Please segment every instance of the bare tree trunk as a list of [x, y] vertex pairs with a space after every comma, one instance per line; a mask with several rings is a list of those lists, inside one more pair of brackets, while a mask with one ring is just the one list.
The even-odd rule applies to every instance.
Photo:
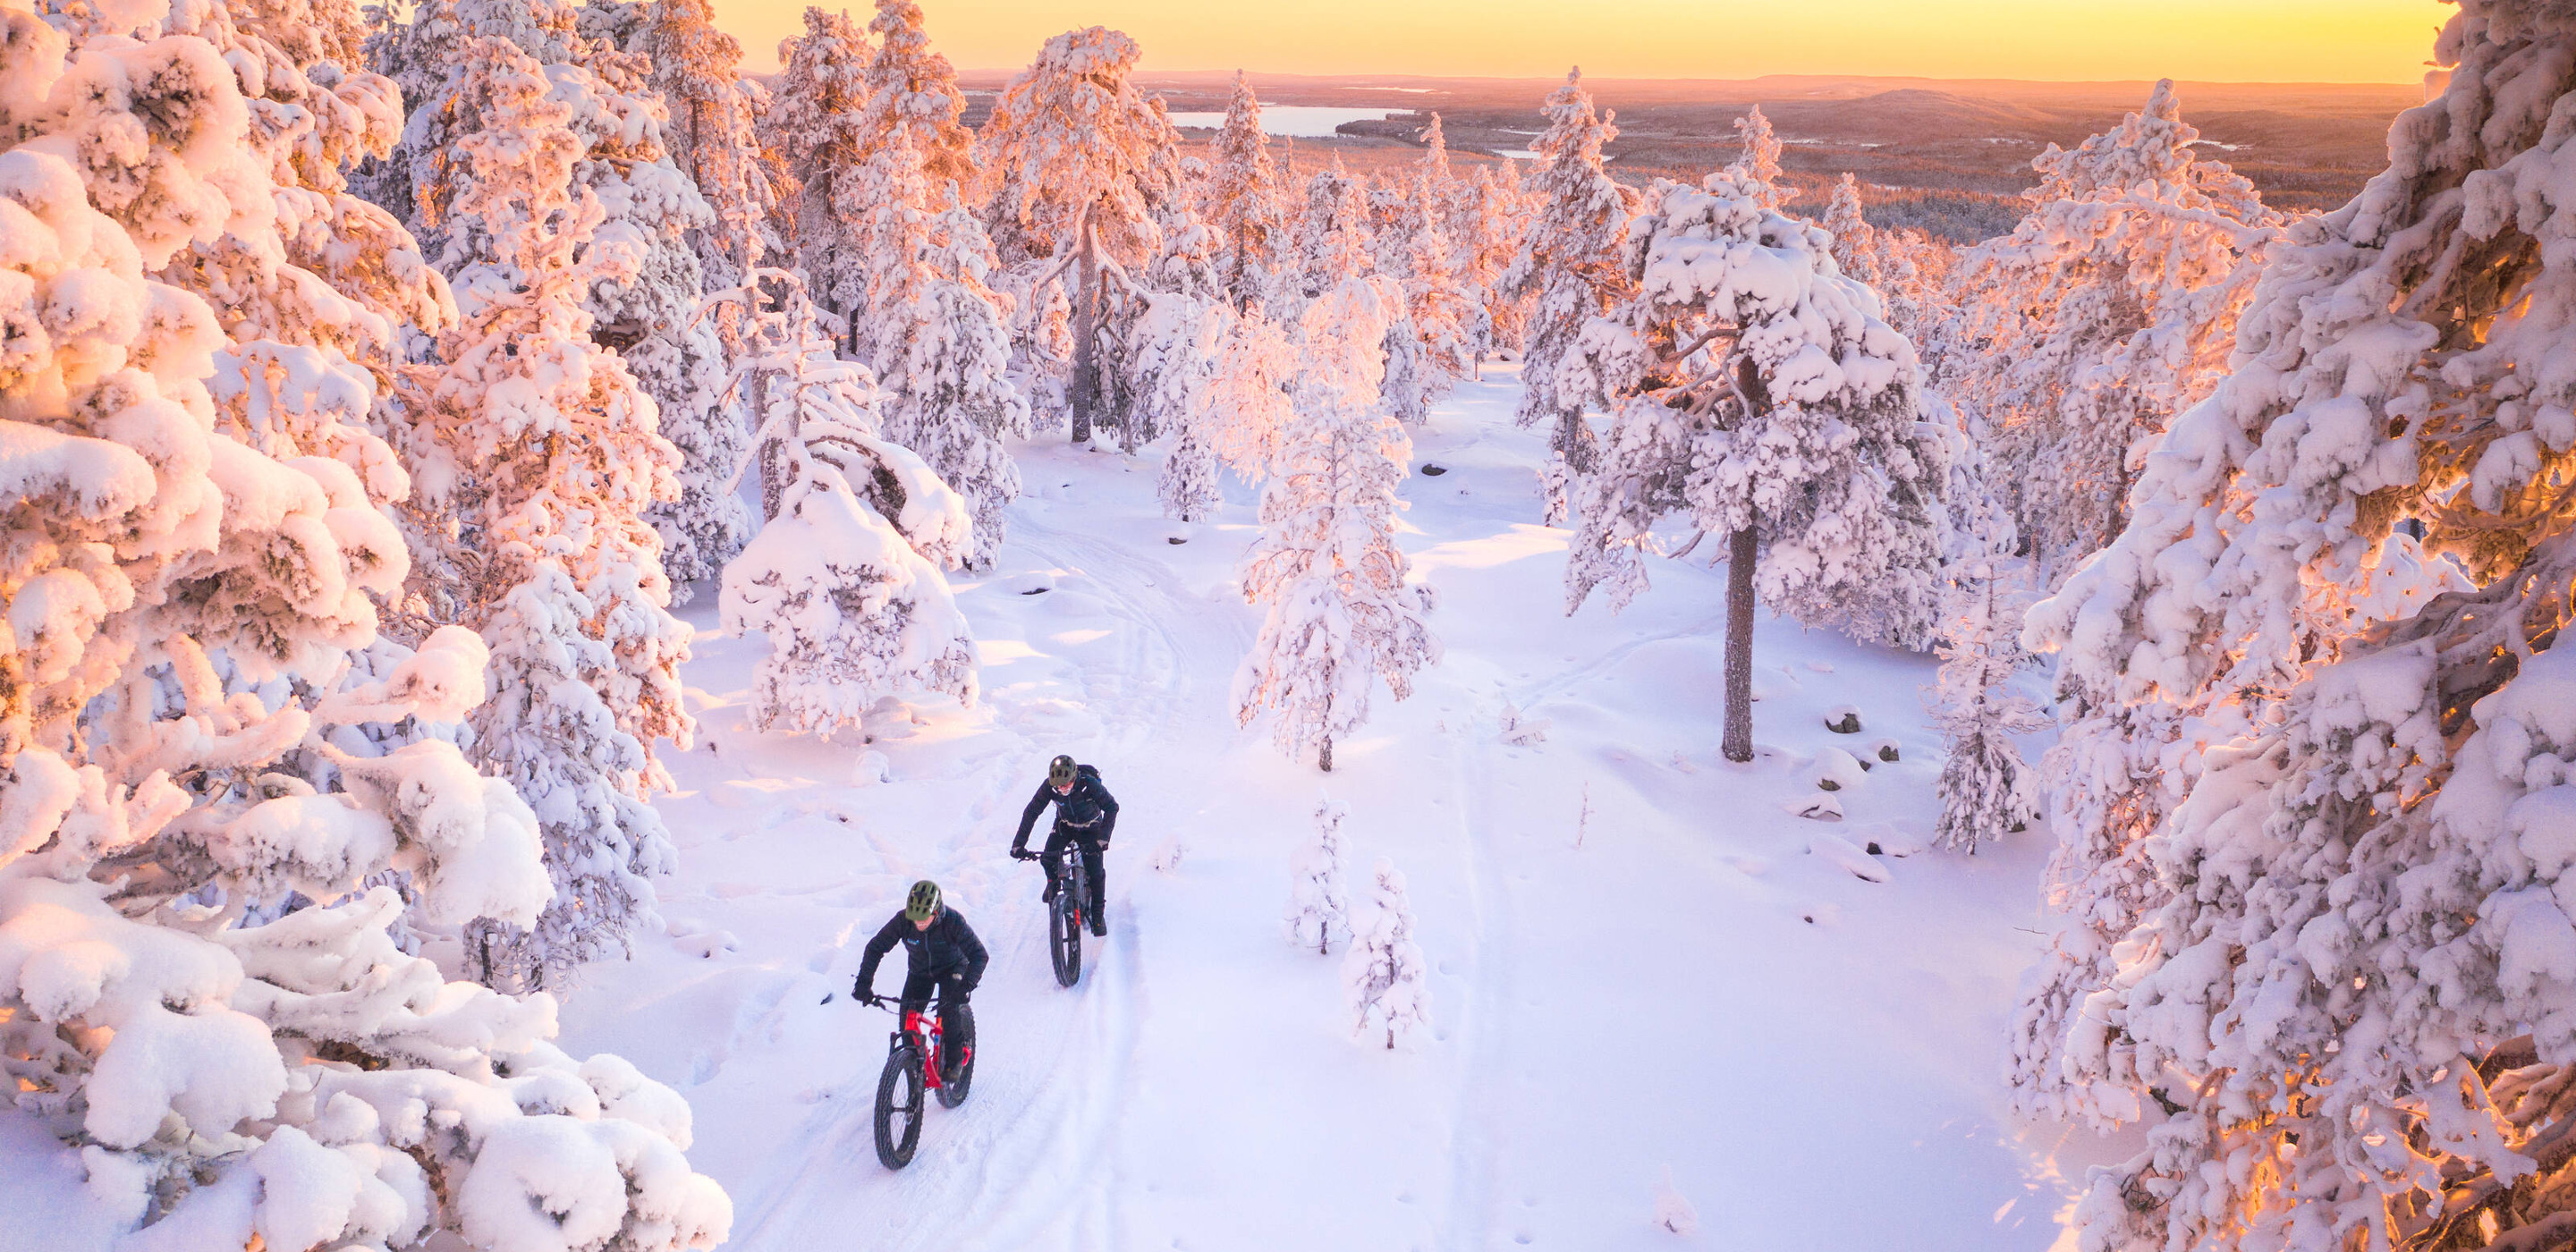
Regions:
[[1070, 384], [1071, 442], [1081, 444], [1091, 440], [1093, 416], [1099, 388], [1099, 371], [1096, 347], [1098, 320], [1099, 272], [1086, 213], [1079, 226], [1076, 246], [1079, 250], [1073, 316], [1074, 351]]
[[1722, 745], [1723, 755], [1732, 762], [1748, 762], [1753, 758], [1751, 694], [1752, 656], [1755, 596], [1756, 530], [1748, 526], [1730, 533], [1727, 593], [1727, 630], [1724, 667], [1725, 717]]
[[1319, 769], [1323, 772], [1331, 772], [1333, 768], [1332, 743], [1328, 735], [1322, 739], [1319, 746], [1318, 759]]
[[[775, 519], [780, 510], [787, 485], [787, 469], [783, 441], [775, 436], [764, 441], [755, 451], [760, 471], [762, 516], [764, 523]], [[766, 396], [768, 379], [764, 373], [754, 372], [751, 379], [753, 411], [758, 415], [766, 415]]]

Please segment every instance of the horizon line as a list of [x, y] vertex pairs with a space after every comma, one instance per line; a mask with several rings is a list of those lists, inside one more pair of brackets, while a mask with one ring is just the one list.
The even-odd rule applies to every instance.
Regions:
[[[1584, 74], [1583, 83], [1756, 83], [1771, 79], [1910, 80], [1933, 82], [1989, 82], [2055, 86], [2128, 86], [2170, 81], [2179, 86], [2251, 87], [2380, 87], [2408, 90], [2421, 89], [2423, 80], [2237, 79], [2193, 79], [2170, 76], [2091, 79], [2023, 78], [1999, 75], [1951, 76], [1899, 73], [1781, 71], [1747, 77], [1598, 75]], [[1563, 82], [1563, 74], [1516, 74], [1466, 75], [1458, 74], [1280, 71], [1243, 68], [1141, 67], [1133, 73], [1139, 79], [1161, 74], [1207, 74], [1338, 80], [1400, 80], [1468, 83]], [[963, 66], [954, 71], [959, 74], [1018, 74], [1029, 67], [1023, 66]], [[2427, 65], [2425, 75], [2446, 72], [2449, 67]]]

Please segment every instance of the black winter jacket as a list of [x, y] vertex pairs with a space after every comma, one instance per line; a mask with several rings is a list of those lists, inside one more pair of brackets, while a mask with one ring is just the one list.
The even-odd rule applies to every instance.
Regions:
[[1043, 780], [1025, 810], [1012, 846], [1015, 853], [1026, 849], [1034, 824], [1050, 803], [1057, 805], [1057, 826], [1093, 833], [1096, 841], [1105, 844], [1111, 839], [1119, 809], [1118, 803], [1101, 782], [1098, 773], [1088, 766], [1081, 766], [1071, 791], [1061, 794]]
[[866, 945], [856, 981], [858, 991], [871, 989], [880, 963], [898, 942], [906, 948], [909, 975], [941, 977], [960, 972], [969, 990], [980, 981], [988, 962], [988, 952], [965, 920], [953, 909], [944, 906], [928, 928], [920, 928], [898, 911]]

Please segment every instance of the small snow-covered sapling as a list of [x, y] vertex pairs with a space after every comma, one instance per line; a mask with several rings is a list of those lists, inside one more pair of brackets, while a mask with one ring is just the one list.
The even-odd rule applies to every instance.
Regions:
[[1347, 937], [1350, 931], [1344, 874], [1348, 858], [1348, 842], [1340, 826], [1349, 809], [1344, 804], [1324, 799], [1314, 812], [1314, 837], [1292, 855], [1292, 894], [1285, 917], [1288, 940], [1299, 947], [1312, 947], [1321, 955], [1329, 955], [1330, 943], [1336, 930]]
[[1382, 1038], [1387, 1050], [1409, 1044], [1415, 1033], [1431, 1025], [1423, 954], [1411, 938], [1414, 925], [1403, 875], [1383, 856], [1376, 862], [1372, 894], [1376, 906], [1366, 926], [1357, 931], [1343, 970], [1350, 1007], [1354, 1040], [1368, 1045]]

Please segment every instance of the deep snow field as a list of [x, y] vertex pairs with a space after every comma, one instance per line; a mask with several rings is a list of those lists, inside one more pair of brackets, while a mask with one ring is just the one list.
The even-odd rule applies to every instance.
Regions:
[[[2016, 980], [2039, 953], [2038, 890], [2048, 837], [2036, 829], [1971, 858], [1927, 851], [1939, 747], [1920, 705], [1932, 661], [1767, 619], [1757, 634], [1756, 762], [1720, 759], [1723, 570], [1665, 561], [1629, 611], [1562, 613], [1563, 532], [1535, 525], [1542, 438], [1509, 423], [1517, 386], [1506, 366], [1438, 408], [1413, 457], [1449, 471], [1406, 478], [1405, 542], [1447, 653], [1402, 704], [1384, 694], [1329, 776], [1279, 756], [1263, 725], [1236, 727], [1229, 686], [1258, 622], [1230, 578], [1255, 533], [1252, 492], [1234, 483], [1221, 524], [1187, 527], [1159, 518], [1154, 459], [1073, 450], [1057, 436], [1018, 449], [1028, 486], [996, 570], [956, 583], [982, 649], [981, 701], [889, 710], [867, 736], [757, 734], [743, 720], [762, 640], [719, 636], [711, 586], [682, 612], [700, 631], [687, 678], [699, 739], [666, 759], [683, 790], [660, 801], [681, 858], [660, 889], [667, 934], [647, 934], [632, 961], [594, 966], [563, 1007], [567, 1051], [616, 1051], [690, 1098], [697, 1122], [691, 1162], [730, 1190], [742, 1252], [1076, 1249], [1707, 1249], [2035, 1252], [2060, 1243], [2059, 1217], [2087, 1165], [2114, 1154], [2085, 1131], [2013, 1123], [2001, 1093], [2003, 1031]], [[915, 1163], [891, 1174], [875, 1161], [867, 1116], [892, 1019], [847, 998], [862, 946], [917, 877], [934, 877], [990, 946], [973, 1098], [930, 1114]], [[1289, 859], [1324, 795], [1348, 803], [1353, 907], [1381, 855], [1408, 875], [1437, 1029], [1417, 1050], [1392, 1052], [1349, 1039], [1340, 963], [1284, 941]], [[1048, 970], [1038, 868], [1006, 856], [1020, 808], [1057, 751], [1097, 765], [1124, 808], [1109, 860], [1110, 938], [1088, 943], [1082, 983], [1060, 990]], [[77, 1162], [10, 1133], [0, 1144], [0, 1211], [76, 1188]], [[1842, 821], [1803, 819], [1819, 748], [1861, 749], [1888, 737], [1903, 755], [1840, 793]], [[1652, 1224], [1665, 1171], [1700, 1219], [1694, 1236]], [[0, 1221], [0, 1246], [64, 1247], [47, 1224]], [[1808, 851], [1817, 834], [1887, 849], [1874, 859]], [[1825, 712], [1848, 703], [1866, 720], [1861, 735], [1829, 733]], [[1544, 738], [1507, 742], [1508, 710]], [[898, 952], [877, 987], [900, 985]]]

